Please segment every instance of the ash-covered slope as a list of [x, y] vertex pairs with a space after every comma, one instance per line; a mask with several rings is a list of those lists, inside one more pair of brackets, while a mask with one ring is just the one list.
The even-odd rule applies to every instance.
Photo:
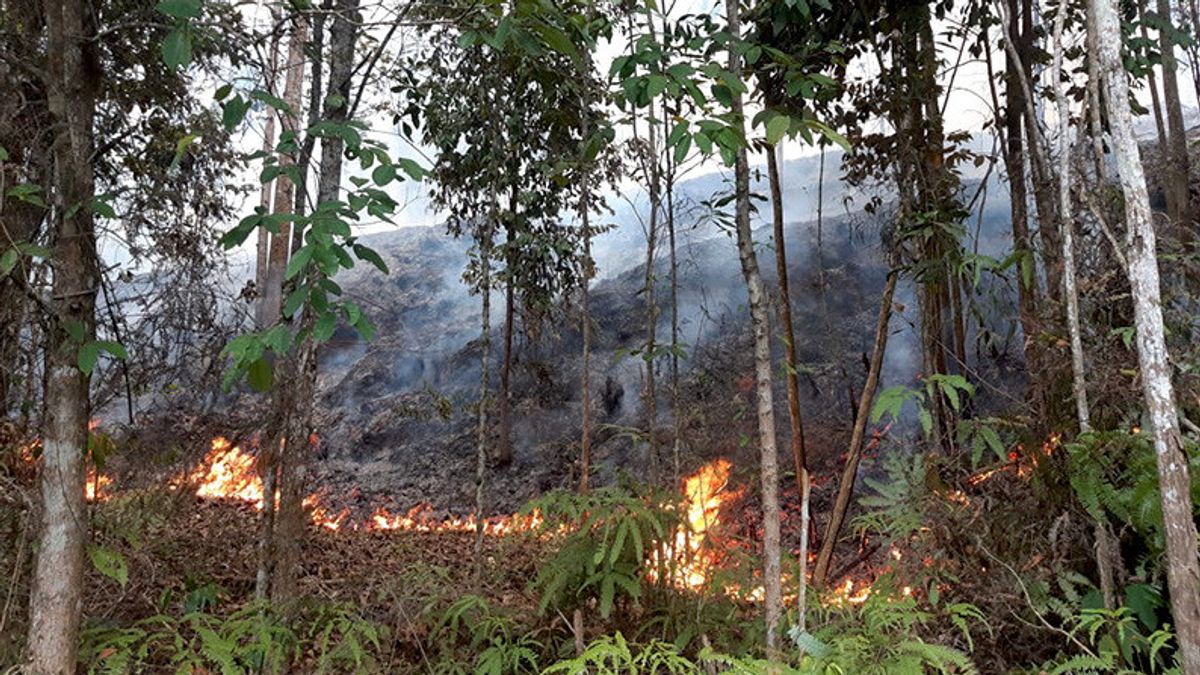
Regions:
[[[378, 340], [365, 345], [346, 333], [323, 354], [321, 379], [324, 482], [335, 487], [357, 486], [367, 496], [389, 495], [400, 508], [431, 499], [437, 509], [464, 510], [473, 504], [476, 442], [474, 424], [480, 369], [480, 297], [470, 295], [461, 281], [468, 246], [437, 229], [412, 228], [370, 237], [392, 272], [387, 278], [372, 270], [356, 270], [341, 283], [379, 325]], [[881, 219], [839, 209], [843, 215], [825, 218], [822, 228], [823, 271], [817, 265], [817, 224], [793, 222], [787, 229], [791, 281], [809, 451], [817, 462], [836, 457], [844, 443], [865, 365], [886, 272], [879, 242]], [[685, 462], [717, 454], [737, 454], [754, 435], [751, 351], [745, 288], [732, 236], [711, 224], [681, 228], [678, 325], [686, 357], [681, 362], [680, 391]], [[513, 509], [541, 490], [572, 484], [577, 474], [580, 401], [581, 342], [577, 309], [570, 305], [543, 326], [518, 326], [513, 381], [515, 463], [493, 472], [489, 501], [498, 509]], [[595, 281], [592, 291], [594, 461], [600, 482], [618, 480], [622, 471], [643, 479], [657, 464], [627, 430], [643, 426], [644, 361], [636, 353], [646, 340], [645, 263], [627, 264], [625, 271]], [[885, 371], [885, 385], [911, 382], [920, 368], [914, 333], [915, 307], [909, 288], [901, 289]], [[669, 476], [673, 421], [668, 359], [658, 360], [659, 469]], [[670, 343], [669, 269], [665, 247], [657, 259], [658, 344]], [[1004, 246], [1007, 212], [986, 212], [983, 247]], [[769, 285], [776, 285], [769, 229], [761, 224], [756, 233], [760, 262]], [[622, 261], [645, 259], [644, 244], [628, 238], [628, 222], [617, 233]], [[492, 302], [494, 336], [503, 324], [503, 298], [498, 292]], [[781, 434], [786, 434], [785, 397], [781, 383], [776, 397]], [[500, 340], [492, 348], [493, 395], [500, 356]]]

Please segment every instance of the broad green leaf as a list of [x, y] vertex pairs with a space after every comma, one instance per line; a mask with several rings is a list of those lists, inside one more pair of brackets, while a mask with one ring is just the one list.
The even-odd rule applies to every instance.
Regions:
[[182, 24], [173, 29], [162, 42], [161, 52], [164, 63], [172, 69], [178, 69], [189, 64], [192, 58], [192, 40], [189, 29]]
[[88, 552], [89, 558], [94, 568], [103, 575], [117, 582], [123, 587], [128, 583], [128, 568], [125, 558], [118, 552], [104, 547], [94, 546], [88, 546]]
[[191, 19], [196, 18], [200, 15], [201, 7], [200, 0], [161, 0], [155, 8], [158, 12], [177, 19]]
[[270, 363], [263, 358], [259, 358], [250, 364], [247, 373], [247, 378], [250, 385], [255, 391], [262, 392], [270, 391], [273, 381], [273, 370]]
[[773, 117], [767, 122], [766, 129], [766, 139], [768, 144], [774, 145], [784, 138], [790, 129], [791, 125], [791, 118], [786, 115], [780, 114]]

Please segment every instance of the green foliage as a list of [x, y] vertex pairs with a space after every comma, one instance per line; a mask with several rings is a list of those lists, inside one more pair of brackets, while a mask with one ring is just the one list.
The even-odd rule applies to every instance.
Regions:
[[[1066, 446], [1069, 464], [1068, 471], [1071, 486], [1077, 498], [1094, 520], [1106, 521], [1110, 518], [1133, 528], [1151, 550], [1147, 560], [1159, 561], [1165, 544], [1155, 456], [1151, 439], [1147, 435], [1118, 431], [1085, 433]], [[1200, 457], [1189, 449], [1193, 504], [1200, 504]]]
[[881, 534], [890, 540], [903, 540], [924, 526], [925, 516], [923, 504], [931, 495], [926, 479], [928, 470], [925, 456], [918, 453], [907, 456], [899, 452], [891, 452], [882, 459], [882, 467], [886, 477], [881, 479], [865, 478], [865, 483], [875, 492], [858, 500], [867, 510], [850, 521], [856, 531], [863, 532], [869, 531]]
[[160, 613], [127, 626], [95, 625], [83, 630], [80, 662], [89, 674], [118, 674], [168, 668], [175, 672], [218, 672], [231, 675], [246, 673], [279, 673], [303, 657], [313, 658], [312, 671], [322, 673], [358, 670], [368, 667], [381, 647], [379, 629], [362, 618], [348, 605], [309, 606], [292, 623], [285, 622], [264, 605], [250, 604], [226, 616], [217, 616], [201, 610], [188, 611], [181, 616]]
[[911, 402], [916, 406], [919, 421], [925, 434], [931, 433], [933, 422], [930, 407], [934, 397], [943, 396], [954, 411], [958, 412], [962, 410], [966, 400], [974, 396], [976, 387], [960, 375], [933, 374], [924, 377], [924, 386], [920, 388], [911, 388], [898, 386], [885, 389], [878, 394], [870, 415], [873, 424], [885, 416], [898, 420], [905, 403]]
[[476, 595], [465, 595], [456, 600], [442, 613], [434, 630], [435, 643], [442, 653], [442, 658], [435, 670], [441, 673], [467, 672], [461, 666], [457, 648], [464, 645], [470, 654], [475, 654], [473, 668], [469, 671], [475, 675], [503, 675], [538, 672], [541, 656], [546, 647], [532, 635], [518, 633], [511, 617], [493, 609], [486, 599]]
[[[920, 636], [938, 616], [920, 607], [914, 598], [897, 594], [891, 580], [885, 576], [874, 584], [870, 595], [861, 605], [829, 609], [823, 626], [810, 634], [792, 629], [790, 636], [795, 647], [805, 653], [803, 671], [818, 673], [852, 673], [890, 675], [904, 674], [921, 675], [928, 673], [978, 673], [966, 653], [954, 648], [925, 641]], [[941, 610], [961, 632], [969, 647], [972, 643], [968, 622], [987, 623], [978, 609], [970, 605], [956, 604]]]
[[562, 491], [550, 493], [532, 502], [526, 509], [542, 513], [544, 531], [560, 537], [558, 550], [541, 567], [533, 585], [541, 595], [540, 608], [544, 611], [551, 607], [574, 608], [595, 599], [601, 616], [607, 619], [620, 597], [635, 601], [642, 596], [642, 580], [648, 552], [656, 549], [670, 530], [662, 512], [651, 506], [643, 499], [614, 488], [601, 488], [585, 495]]
[[1157, 626], [1157, 619], [1151, 624], [1146, 622], [1140, 612], [1128, 606], [1122, 606], [1111, 610], [1100, 607], [1081, 607], [1079, 603], [1073, 603], [1074, 612], [1064, 617], [1075, 651], [1083, 653], [1067, 654], [1040, 665], [1039, 672], [1051, 675], [1085, 673], [1100, 675], [1124, 675], [1138, 673], [1160, 673], [1168, 675], [1182, 672], [1175, 657], [1175, 636], [1169, 625]]

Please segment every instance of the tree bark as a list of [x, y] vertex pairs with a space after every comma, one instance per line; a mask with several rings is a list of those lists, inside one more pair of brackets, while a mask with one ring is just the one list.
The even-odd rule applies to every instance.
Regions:
[[89, 377], [76, 366], [80, 343], [95, 339], [95, 308], [99, 271], [91, 203], [94, 197], [93, 150], [94, 145], [95, 89], [100, 83], [91, 80], [85, 64], [84, 48], [90, 37], [85, 16], [88, 9], [78, 0], [47, 0], [44, 6], [47, 34], [48, 106], [55, 124], [53, 219], [55, 228], [52, 326], [46, 364], [45, 422], [42, 435], [43, 461], [40, 474], [41, 514], [40, 539], [34, 563], [28, 639], [28, 672], [37, 675], [67, 675], [75, 673], [83, 589], [84, 553], [88, 518], [85, 501], [85, 459], [89, 414]]
[[1121, 30], [1116, 0], [1090, 0], [1089, 7], [1095, 15], [1101, 67], [1112, 125], [1113, 146], [1125, 199], [1128, 272], [1131, 286], [1142, 387], [1154, 442], [1166, 541], [1168, 587], [1183, 671], [1188, 675], [1200, 675], [1200, 561], [1197, 557], [1197, 534], [1191, 501], [1188, 463], [1182, 449], [1178, 417], [1164, 332], [1155, 234], [1152, 224], [1144, 173], [1133, 129], [1128, 82], [1120, 54]]
[[[268, 271], [270, 262], [270, 245], [271, 233], [265, 228], [259, 228], [257, 233], [256, 252], [255, 285], [259, 298], [255, 306], [256, 326], [260, 330], [268, 327], [263, 323], [267, 316], [264, 306], [263, 295], [267, 286]], [[277, 74], [280, 39], [277, 34], [272, 37], [270, 48], [269, 63], [265, 79], [268, 91], [274, 92]], [[264, 154], [273, 152], [275, 147], [276, 112], [268, 107], [266, 111], [266, 118], [262, 150]], [[271, 212], [272, 204], [272, 184], [266, 183], [261, 186], [260, 195], [260, 207], [267, 213]]]
[[1057, 104], [1058, 126], [1058, 190], [1059, 220], [1062, 225], [1063, 284], [1072, 363], [1072, 385], [1080, 431], [1085, 432], [1090, 429], [1090, 416], [1086, 384], [1085, 363], [1081, 331], [1077, 283], [1074, 258], [1073, 229], [1074, 220], [1071, 205], [1070, 178], [1070, 155], [1071, 149], [1068, 101], [1063, 90], [1062, 79], [1057, 75], [1062, 71], [1063, 59], [1062, 36], [1066, 14], [1059, 12], [1054, 24], [1053, 88]]
[[[764, 613], [767, 649], [772, 652], [779, 647], [779, 624], [782, 611], [780, 555], [780, 525], [776, 436], [773, 403], [769, 320], [766, 295], [754, 247], [750, 222], [750, 195], [747, 150], [744, 146], [738, 149], [735, 159], [735, 220], [738, 250], [748, 295], [753, 333], [758, 425], [760, 448], [760, 469], [763, 516], [763, 559]], [[740, 39], [740, 8], [737, 0], [726, 0], [728, 31], [736, 39]], [[743, 116], [744, 112], [741, 93], [733, 95], [732, 110], [737, 125], [744, 126]], [[730, 51], [730, 72], [740, 81], [743, 69], [741, 55]]]
[[490, 311], [491, 279], [491, 246], [490, 225], [485, 225], [485, 231], [478, 244], [480, 248], [482, 299], [481, 318], [481, 346], [477, 438], [475, 501], [476, 522], [474, 548], [474, 584], [478, 593], [481, 589], [484, 560], [484, 501], [489, 453], [488, 444], [488, 421], [491, 333]]
[[583, 275], [581, 287], [581, 324], [582, 346], [581, 383], [581, 445], [579, 491], [586, 494], [590, 486], [591, 411], [590, 368], [591, 344], [590, 284], [593, 273], [593, 263], [591, 255], [590, 204], [590, 187], [587, 176], [584, 176], [580, 211], [583, 240]]
[[784, 214], [780, 171], [777, 146], [767, 147], [766, 154], [772, 205], [773, 239], [778, 286], [779, 305], [778, 316], [783, 335], [790, 432], [790, 448], [794, 466], [796, 486], [802, 505], [801, 536], [798, 578], [798, 608], [800, 619], [798, 625], [804, 630], [807, 566], [807, 548], [808, 520], [804, 502], [807, 496], [808, 474], [802, 415], [799, 396], [799, 380], [797, 366], [794, 328], [791, 310], [789, 280], [784, 227]]
[[[285, 221], [280, 224], [278, 233], [272, 234], [265, 286], [262, 291], [261, 315], [257, 324], [270, 327], [280, 319], [283, 297], [283, 282], [290, 251], [291, 233], [291, 221]], [[292, 35], [289, 39], [285, 84], [283, 99], [292, 111], [299, 111], [302, 97], [304, 73], [306, 60], [304, 50], [307, 39], [307, 21], [302, 15], [295, 15]], [[274, 214], [289, 214], [295, 211], [295, 184], [284, 174], [275, 179]], [[282, 132], [296, 134], [298, 125], [296, 116], [280, 113], [280, 120]], [[285, 153], [279, 155], [278, 161], [281, 166], [286, 166], [294, 163], [294, 158]]]
[[[1168, 211], [1172, 221], [1178, 225], [1189, 219], [1189, 161], [1177, 75], [1178, 65], [1173, 41], [1168, 30], [1159, 29], [1159, 38], [1163, 76], [1163, 101], [1168, 133], [1168, 142], [1161, 155], [1167, 159], [1167, 181], [1166, 188]], [[1172, 20], [1169, 0], [1157, 0], [1157, 12], [1165, 25], [1172, 25]]]
[[[515, 315], [515, 284], [514, 273], [516, 256], [514, 250], [515, 227], [510, 226], [508, 230], [507, 253], [506, 257], [508, 268], [505, 286], [505, 297], [504, 350], [500, 373], [499, 394], [499, 436], [496, 447], [494, 461], [499, 467], [510, 464], [513, 457], [510, 400], [510, 387], [512, 364]], [[513, 199], [514, 209], [516, 200]]]
[[824, 586], [832, 559], [833, 551], [841, 530], [854, 488], [871, 404], [878, 386], [888, 338], [888, 330], [898, 275], [897, 270], [892, 270], [888, 276], [879, 310], [872, 352], [869, 363], [867, 377], [859, 396], [851, 438], [847, 451], [846, 461], [839, 483], [838, 490], [812, 576], [812, 584], [818, 588]]

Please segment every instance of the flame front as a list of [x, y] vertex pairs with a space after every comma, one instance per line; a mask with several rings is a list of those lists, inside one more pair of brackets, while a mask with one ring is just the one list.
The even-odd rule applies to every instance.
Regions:
[[202, 463], [191, 472], [189, 479], [196, 484], [196, 496], [204, 498], [240, 500], [252, 505], [257, 509], [263, 508], [263, 484], [256, 468], [256, 457], [243, 451], [224, 437], [217, 437], [212, 440], [210, 452], [206, 455]]
[[[718, 551], [710, 545], [706, 547], [704, 542], [720, 523], [720, 511], [724, 504], [740, 496], [741, 490], [726, 490], [732, 469], [730, 462], [724, 459], [718, 459], [703, 466], [695, 473], [685, 479], [682, 486], [686, 512], [686, 522], [680, 525], [675, 534], [666, 575], [678, 586], [693, 589], [702, 588], [707, 581], [710, 568], [718, 562]], [[657, 571], [664, 566], [656, 553], [652, 558], [650, 568], [652, 576], [657, 576]]]

